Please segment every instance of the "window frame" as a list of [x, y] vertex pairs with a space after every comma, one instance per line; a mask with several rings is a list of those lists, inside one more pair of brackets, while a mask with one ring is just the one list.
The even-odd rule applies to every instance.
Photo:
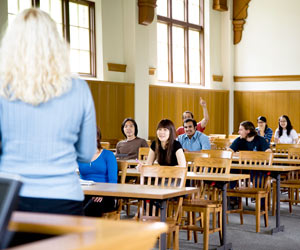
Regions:
[[[70, 31], [69, 8], [69, 3], [72, 2], [78, 4], [84, 5], [89, 7], [89, 35], [90, 57], [90, 73], [85, 73], [77, 72], [80, 76], [91, 77], [96, 77], [96, 36], [95, 32], [96, 28], [95, 17], [95, 2], [93, 2], [86, 0], [61, 0], [62, 8], [62, 23], [63, 31], [62, 29], [63, 36], [66, 41], [66, 42], [70, 43]], [[31, 0], [31, 6], [37, 8], [41, 7], [40, 6], [40, 0]]]
[[199, 0], [200, 7], [199, 20], [200, 25], [189, 23], [188, 16], [189, 18], [189, 0], [184, 0], [184, 17], [185, 21], [177, 20], [178, 19], [173, 19], [172, 14], [172, 4], [173, 0], [167, 0], [167, 8], [168, 16], [157, 15], [157, 22], [160, 23], [167, 24], [168, 30], [168, 82], [172, 83], [176, 83], [173, 78], [173, 42], [172, 27], [175, 26], [180, 27], [184, 29], [184, 39], [185, 43], [184, 47], [185, 51], [185, 84], [190, 84], [189, 49], [189, 29], [195, 30], [199, 32], [200, 50], [199, 54], [200, 58], [200, 85], [203, 86], [205, 85], [205, 79], [204, 56], [204, 0]]

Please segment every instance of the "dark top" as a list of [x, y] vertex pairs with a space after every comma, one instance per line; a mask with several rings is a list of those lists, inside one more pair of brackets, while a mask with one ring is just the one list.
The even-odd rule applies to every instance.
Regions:
[[234, 140], [230, 147], [233, 151], [242, 151], [240, 150], [249, 151], [265, 151], [270, 148], [266, 140], [262, 137], [257, 135], [257, 136], [254, 137], [253, 141], [249, 142], [245, 139], [242, 139], [239, 137]]
[[[181, 143], [175, 140], [173, 146], [171, 157], [171, 163], [169, 164], [166, 162], [167, 150], [164, 150], [160, 145], [159, 149], [163, 156], [163, 158], [162, 156], [163, 161], [159, 162], [158, 161], [159, 165], [163, 165], [174, 166], [178, 165], [178, 163], [176, 155], [177, 150], [182, 149]], [[156, 141], [153, 141], [151, 145], [151, 149], [155, 152]]]

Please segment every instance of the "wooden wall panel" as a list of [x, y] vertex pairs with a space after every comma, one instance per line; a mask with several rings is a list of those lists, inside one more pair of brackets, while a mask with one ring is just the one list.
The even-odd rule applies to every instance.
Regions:
[[278, 118], [282, 115], [288, 115], [291, 121], [293, 126], [298, 133], [300, 133], [300, 91], [295, 90], [291, 91], [234, 91], [234, 131], [237, 133], [240, 121], [249, 120], [253, 122], [257, 127], [257, 117], [261, 115], [266, 117], [268, 121], [268, 125], [275, 131], [278, 126]]
[[122, 121], [127, 117], [134, 117], [134, 84], [128, 83], [111, 82], [97, 81], [87, 81], [90, 87], [94, 100], [96, 112], [97, 125], [101, 128], [102, 135], [103, 141], [108, 141], [113, 142], [119, 139], [124, 137], [120, 129]]
[[195, 120], [200, 121], [203, 117], [203, 112], [199, 102], [200, 96], [207, 101], [207, 105], [210, 118], [208, 125], [205, 131], [206, 134], [215, 133], [223, 133], [228, 134], [229, 101], [229, 91], [223, 90], [210, 90], [186, 88], [168, 87], [151, 85], [149, 91], [149, 138], [155, 137], [156, 129], [158, 123], [162, 118], [167, 118], [173, 121], [176, 127], [176, 128], [182, 125], [182, 113], [187, 110], [193, 111]]

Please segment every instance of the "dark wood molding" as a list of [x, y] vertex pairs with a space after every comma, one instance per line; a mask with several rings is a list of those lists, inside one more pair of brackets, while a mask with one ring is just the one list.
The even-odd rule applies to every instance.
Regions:
[[156, 68], [149, 67], [149, 75], [155, 75], [156, 69]]
[[270, 76], [234, 76], [234, 82], [266, 82], [283, 81], [300, 81], [300, 75], [272, 75]]
[[220, 82], [224, 81], [223, 80], [223, 75], [212, 75], [213, 81]]
[[237, 44], [241, 41], [244, 24], [246, 23], [245, 19], [247, 18], [247, 8], [248, 10], [249, 2], [252, 0], [233, 0], [233, 20], [234, 38], [234, 44]]
[[139, 24], [146, 25], [147, 25], [151, 24], [154, 18], [154, 16], [156, 5], [156, 0], [138, 0], [139, 14]]
[[127, 65], [125, 64], [107, 63], [108, 67], [108, 71], [122, 72], [126, 72], [126, 69]]
[[213, 9], [219, 11], [227, 11], [228, 9], [227, 4], [227, 0], [214, 0], [213, 3]]

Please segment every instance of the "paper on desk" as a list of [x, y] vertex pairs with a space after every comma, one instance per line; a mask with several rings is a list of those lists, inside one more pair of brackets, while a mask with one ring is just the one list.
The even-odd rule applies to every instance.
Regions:
[[94, 185], [96, 183], [94, 181], [90, 180], [84, 180], [80, 179], [80, 184], [86, 186]]

